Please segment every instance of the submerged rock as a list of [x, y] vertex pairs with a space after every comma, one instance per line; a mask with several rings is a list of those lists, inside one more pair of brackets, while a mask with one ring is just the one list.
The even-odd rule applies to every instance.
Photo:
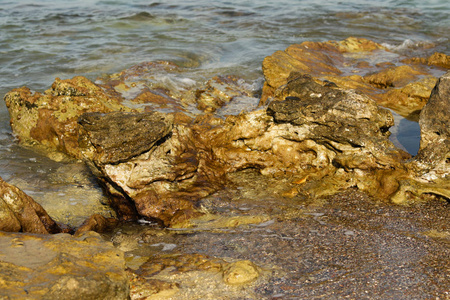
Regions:
[[16, 187], [7, 183], [0, 177], [0, 230], [10, 232], [23, 232], [44, 234], [61, 232], [60, 228], [55, 222], [40, 205], [22, 191]]
[[246, 284], [251, 282], [255, 280], [259, 277], [259, 273], [256, 265], [250, 261], [245, 260], [243, 261], [238, 261], [226, 266], [223, 272], [223, 280], [228, 284], [233, 285], [237, 285]]
[[7, 299], [129, 299], [129, 286], [128, 277], [125, 271], [125, 262], [123, 252], [117, 249], [109, 242], [105, 242], [97, 233], [88, 232], [76, 238], [67, 234], [47, 235], [15, 234], [0, 233], [0, 297]]
[[205, 112], [210, 113], [227, 106], [234, 106], [229, 102], [256, 102], [254, 97], [255, 89], [243, 79], [234, 75], [221, 75], [210, 78], [199, 78], [192, 73], [192, 69], [179, 67], [173, 63], [165, 61], [158, 61], [154, 62], [144, 62], [118, 73], [103, 77], [96, 81], [101, 86], [111, 93], [119, 95], [124, 99], [123, 104], [139, 110], [169, 113], [177, 113], [182, 112], [188, 114], [195, 115]]
[[[132, 275], [132, 284], [130, 295], [132, 299], [138, 299], [143, 296], [156, 298], [171, 297], [178, 299], [218, 299], [226, 295], [233, 298], [243, 296], [242, 292], [251, 293], [252, 285], [255, 281], [261, 281], [261, 268], [248, 260], [240, 260], [229, 262], [223, 259], [195, 253], [182, 253], [178, 254], [158, 254], [151, 257], [137, 268]], [[199, 289], [198, 282], [202, 282], [202, 288]]]

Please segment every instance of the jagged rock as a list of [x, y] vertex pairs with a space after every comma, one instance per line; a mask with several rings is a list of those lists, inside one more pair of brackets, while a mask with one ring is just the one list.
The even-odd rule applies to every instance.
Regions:
[[129, 283], [125, 267], [124, 253], [116, 249], [111, 242], [105, 242], [97, 233], [90, 231], [76, 238], [67, 234], [43, 235], [0, 233], [0, 298], [5, 299], [129, 299]]
[[60, 228], [40, 205], [18, 188], [7, 183], [0, 177], [0, 230], [10, 232], [23, 232], [44, 234], [61, 232]]
[[159, 141], [168, 135], [172, 129], [172, 120], [169, 116], [155, 112], [141, 113], [126, 113], [116, 112], [108, 114], [103, 114], [96, 112], [83, 114], [78, 121], [81, 126], [82, 132], [79, 141], [84, 157], [93, 161], [96, 165], [115, 164], [122, 162], [148, 151]]
[[12, 130], [22, 143], [30, 145], [49, 153], [50, 158], [61, 160], [61, 153], [77, 158], [81, 158], [78, 145], [78, 119], [84, 112], [108, 112], [122, 110], [130, 110], [120, 104], [119, 100], [104, 92], [102, 88], [83, 77], [79, 76], [69, 80], [61, 80], [57, 78], [50, 89], [43, 94], [32, 91], [25, 87], [13, 90], [5, 95], [4, 99], [9, 111]]
[[409, 179], [403, 181], [403, 186], [395, 196], [393, 200], [397, 203], [408, 202], [409, 198], [413, 198], [422, 194], [434, 194], [450, 199], [450, 103], [450, 72], [448, 72], [440, 78], [433, 90], [428, 102], [420, 114], [419, 122], [421, 130], [421, 135], [420, 148], [418, 153], [408, 165], [412, 173]]
[[[398, 186], [388, 183], [372, 184], [382, 177], [380, 172], [394, 169], [403, 172], [402, 160], [410, 156], [397, 148], [388, 140], [389, 127], [393, 125], [393, 118], [390, 112], [377, 106], [375, 102], [364, 95], [320, 85], [309, 76], [301, 76], [290, 81], [283, 91], [286, 101], [273, 101], [266, 110], [261, 110], [228, 117], [225, 121], [211, 116], [200, 116], [189, 124], [175, 123], [170, 135], [164, 134], [155, 139], [148, 137], [151, 148], [138, 155], [131, 156], [127, 155], [121, 160], [105, 160], [97, 159], [104, 151], [102, 146], [91, 147], [86, 157], [93, 161], [98, 173], [120, 193], [133, 201], [139, 215], [160, 220], [167, 225], [172, 225], [194, 215], [196, 201], [220, 187], [227, 173], [250, 168], [257, 168], [265, 175], [299, 174], [320, 180], [326, 176], [330, 176], [343, 187], [358, 185], [363, 189], [382, 197], [389, 197]], [[95, 114], [95, 122], [102, 124], [104, 142], [116, 139], [114, 118], [135, 120], [134, 114], [112, 113], [103, 115]], [[133, 145], [136, 138], [142, 140], [144, 136], [125, 135], [121, 143], [107, 143], [113, 145], [107, 152], [114, 153], [128, 150], [122, 146], [128, 143]], [[91, 132], [90, 122], [84, 123], [83, 118], [89, 119], [92, 114], [88, 114], [79, 121], [85, 132], [81, 139], [88, 141], [96, 135]], [[331, 194], [337, 188], [326, 188]], [[322, 188], [316, 188], [316, 193], [323, 193]], [[139, 131], [131, 124], [132, 131]]]
[[[431, 94], [429, 101], [420, 114], [420, 120], [419, 122], [421, 130], [421, 138], [420, 151], [430, 146], [434, 147], [449, 141], [450, 135], [450, 72], [446, 72], [438, 81]], [[450, 150], [450, 146], [446, 148]]]
[[[375, 196], [387, 199], [405, 192], [403, 181], [408, 182], [417, 171], [421, 158], [430, 156], [424, 149], [413, 163], [405, 165], [404, 160], [411, 157], [393, 145], [388, 139], [393, 120], [390, 112], [377, 106], [376, 101], [388, 107], [397, 108], [402, 115], [414, 118], [426, 102], [435, 78], [430, 75], [428, 64], [442, 61], [442, 56], [431, 57], [424, 63], [414, 61], [412, 65], [377, 61], [375, 54], [385, 54], [389, 51], [377, 43], [363, 39], [350, 38], [339, 42], [331, 41], [322, 43], [308, 42], [291, 46], [266, 58], [263, 63], [265, 81], [261, 104], [269, 104], [263, 109], [220, 118], [226, 113], [200, 114], [198, 108], [211, 113], [235, 98], [251, 96], [246, 88], [241, 88], [240, 80], [234, 77], [215, 77], [202, 86], [182, 74], [186, 71], [168, 63], [144, 63], [104, 79], [95, 84], [82, 77], [64, 81], [58, 80], [46, 94], [32, 93], [24, 88], [7, 93], [5, 100], [10, 110], [12, 127], [22, 140], [46, 146], [86, 160], [111, 197], [111, 203], [121, 219], [150, 218], [170, 226], [196, 215], [196, 201], [224, 186], [227, 173], [250, 168], [258, 169], [262, 174], [276, 176], [291, 174], [301, 177], [301, 187], [289, 194], [294, 195], [300, 192], [314, 196], [331, 194], [341, 189], [355, 186]], [[126, 108], [120, 101], [155, 104], [134, 109]], [[433, 151], [434, 159], [441, 169], [446, 145], [441, 152]], [[154, 109], [161, 112], [137, 113]], [[175, 73], [175, 77], [165, 76], [171, 72]]]
[[271, 175], [291, 173], [304, 176], [309, 182], [302, 187], [311, 194], [320, 195], [327, 193], [334, 193], [337, 189], [357, 186], [371, 194], [386, 198], [396, 191], [396, 185], [385, 182], [374, 184], [385, 173], [393, 169], [404, 174], [403, 160], [411, 156], [395, 147], [388, 139], [388, 128], [393, 125], [393, 119], [390, 112], [377, 106], [375, 102], [366, 96], [350, 91], [346, 91], [319, 85], [309, 76], [300, 76], [295, 79], [291, 79], [280, 94], [287, 98], [283, 101], [274, 101], [267, 107], [267, 112], [261, 111], [238, 116], [233, 119], [229, 118], [224, 126], [222, 135], [228, 135], [228, 145], [219, 142], [220, 147], [213, 148], [213, 152], [227, 167], [228, 172], [246, 168], [259, 168], [263, 174]]
[[[98, 114], [88, 114], [79, 119], [82, 127], [80, 138], [82, 151], [86, 159], [93, 162], [94, 171], [108, 186], [109, 192], [123, 200], [122, 205], [127, 206], [123, 202], [130, 198], [140, 216], [157, 219], [168, 222], [181, 212], [181, 217], [189, 215], [188, 211], [193, 209], [191, 198], [199, 198], [190, 193], [205, 195], [209, 194], [208, 188], [200, 184], [187, 192], [183, 191], [191, 187], [193, 183], [198, 183], [200, 175], [198, 174], [199, 160], [193, 141], [192, 130], [182, 125], [173, 125], [173, 116], [154, 112], [131, 114], [124, 113]], [[121, 215], [125, 218], [131, 218], [126, 214]]]
[[314, 42], [305, 42], [301, 44], [289, 46], [285, 51], [278, 51], [263, 60], [263, 70], [266, 81], [264, 85], [260, 104], [265, 104], [273, 100], [284, 100], [279, 94], [288, 82], [292, 73], [305, 73], [314, 77], [317, 82], [327, 82], [345, 89], [355, 89], [367, 95], [382, 105], [392, 109], [404, 117], [417, 121], [419, 112], [425, 104], [437, 79], [435, 75], [437, 70], [432, 70], [429, 66], [438, 66], [443, 68], [447, 67], [448, 57], [444, 54], [436, 53], [427, 59], [404, 59], [395, 64], [391, 62], [376, 62], [376, 55], [382, 57], [386, 52], [391, 57], [395, 55], [381, 45], [364, 39], [350, 38], [342, 41]]

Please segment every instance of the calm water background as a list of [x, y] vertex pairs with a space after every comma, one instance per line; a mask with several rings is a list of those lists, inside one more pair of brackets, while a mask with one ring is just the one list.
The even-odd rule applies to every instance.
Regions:
[[[363, 0], [341, 1], [332, 0], [304, 1], [285, 0], [237, 1], [187, 1], [175, 0], [160, 2], [137, 0], [107, 1], [67, 0], [39, 1], [0, 1], [0, 92], [2, 96], [11, 89], [25, 85], [34, 90], [43, 91], [49, 88], [55, 77], [66, 78], [83, 75], [93, 80], [103, 74], [119, 71], [141, 62], [156, 60], [169, 60], [191, 69], [199, 81], [216, 74], [237, 74], [249, 80], [257, 80], [262, 78], [261, 65], [263, 58], [292, 44], [309, 40], [314, 41], [341, 40], [350, 36], [363, 37], [388, 45], [395, 51], [422, 56], [438, 51], [450, 54], [450, 5], [448, 0]], [[4, 102], [0, 100], [0, 176], [36, 194], [57, 166], [50, 161], [18, 146], [15, 142], [8, 123], [9, 119]], [[418, 140], [417, 125], [406, 123], [403, 138], [399, 132], [402, 128], [396, 128], [399, 140], [404, 138], [406, 146], [411, 153], [416, 151]]]

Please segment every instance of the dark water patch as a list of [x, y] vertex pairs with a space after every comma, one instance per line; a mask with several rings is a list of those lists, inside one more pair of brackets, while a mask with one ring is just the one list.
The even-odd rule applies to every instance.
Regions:
[[155, 16], [147, 12], [138, 12], [140, 13], [136, 13], [130, 16], [118, 18], [121, 20], [132, 21], [143, 22], [147, 21], [151, 21], [155, 19]]

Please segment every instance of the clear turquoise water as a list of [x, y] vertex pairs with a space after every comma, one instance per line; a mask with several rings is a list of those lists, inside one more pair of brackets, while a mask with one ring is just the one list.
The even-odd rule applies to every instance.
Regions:
[[[0, 0], [0, 92], [2, 96], [11, 89], [25, 85], [35, 90], [42, 91], [48, 88], [56, 77], [65, 78], [81, 75], [94, 79], [103, 74], [119, 71], [141, 62], [156, 60], [169, 60], [192, 69], [192, 73], [200, 80], [216, 74], [236, 74], [251, 80], [261, 79], [261, 63], [263, 58], [292, 44], [308, 41], [342, 40], [350, 36], [364, 37], [390, 46], [394, 51], [410, 53], [416, 55], [426, 55], [436, 51], [450, 54], [450, 2], [446, 0], [408, 0], [296, 1], [292, 0], [228, 1], [189, 1], [173, 0], [157, 2], [140, 0], [104, 1], [81, 0], [75, 1], [58, 0], [54, 1], [10, 1]], [[0, 176], [13, 181], [20, 179], [30, 182], [37, 181], [29, 189], [38, 189], [55, 167], [51, 162], [17, 146], [9, 128], [9, 119], [4, 103], [0, 100]], [[398, 140], [408, 140], [404, 144], [412, 154], [417, 151], [418, 141], [417, 125], [403, 122], [402, 127], [397, 128]]]

